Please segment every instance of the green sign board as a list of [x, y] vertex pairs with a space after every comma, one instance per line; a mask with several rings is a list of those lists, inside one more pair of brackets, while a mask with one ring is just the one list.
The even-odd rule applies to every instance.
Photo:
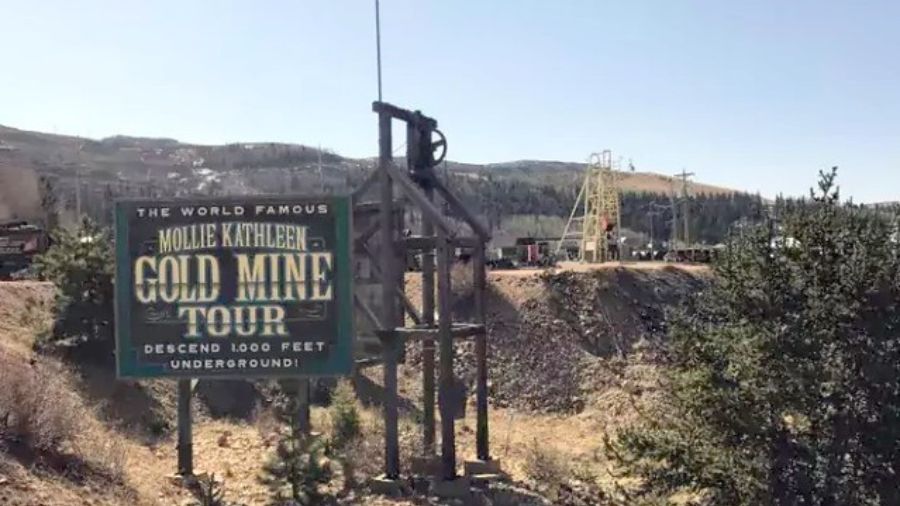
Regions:
[[343, 375], [351, 372], [353, 348], [353, 303], [351, 261], [351, 209], [348, 197], [247, 197], [158, 201], [121, 201], [116, 204], [116, 329], [118, 377], [126, 378], [173, 377], [187, 378], [235, 378]]

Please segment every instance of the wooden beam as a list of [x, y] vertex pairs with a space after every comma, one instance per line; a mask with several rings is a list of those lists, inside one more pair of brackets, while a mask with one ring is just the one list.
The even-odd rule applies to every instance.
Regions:
[[473, 294], [476, 323], [481, 327], [481, 332], [476, 335], [475, 349], [476, 361], [476, 454], [479, 460], [486, 461], [490, 460], [488, 419], [487, 356], [486, 312], [485, 302], [486, 280], [485, 253], [484, 244], [479, 244], [474, 250], [472, 265], [473, 271]]
[[424, 217], [427, 217], [439, 230], [452, 237], [455, 233], [454, 227], [446, 219], [440, 209], [431, 202], [425, 195], [417, 184], [411, 179], [407, 173], [403, 171], [393, 164], [390, 164], [385, 167], [393, 181], [397, 182], [404, 193], [422, 212]]
[[388, 169], [392, 164], [392, 124], [391, 117], [385, 114], [379, 114], [379, 172], [380, 195], [379, 218], [381, 237], [381, 268], [382, 276], [381, 327], [384, 365], [383, 370], [384, 402], [385, 440], [384, 466], [386, 479], [398, 479], [400, 473], [397, 367], [396, 341], [386, 330], [395, 328], [396, 308], [395, 287], [393, 283], [396, 261], [394, 252], [393, 193], [392, 179]]
[[435, 237], [415, 236], [410, 236], [399, 239], [397, 246], [406, 250], [411, 250], [415, 251], [424, 250], [429, 250], [435, 247]]
[[490, 240], [491, 236], [487, 228], [475, 216], [453, 193], [448, 190], [438, 178], [434, 178], [432, 182], [437, 190], [454, 211], [460, 215], [463, 219], [482, 240], [486, 242]]
[[453, 396], [455, 382], [453, 366], [454, 358], [451, 330], [452, 326], [452, 292], [450, 270], [450, 245], [443, 230], [438, 230], [439, 241], [437, 246], [437, 298], [439, 317], [438, 323], [439, 361], [439, 409], [441, 421], [441, 477], [445, 480], [453, 480], [456, 476], [455, 420], [456, 415]]
[[[433, 339], [439, 336], [440, 329], [435, 327], [430, 328], [416, 327], [402, 327], [394, 329], [401, 338], [410, 340], [421, 339]], [[459, 338], [483, 335], [485, 332], [484, 326], [479, 324], [454, 324], [450, 331], [451, 338]]]
[[[395, 290], [401, 304], [415, 324], [422, 324], [422, 317], [408, 298], [403, 290], [399, 287], [395, 285]], [[361, 249], [363, 253], [369, 259], [373, 274], [376, 276], [381, 283], [385, 283], [385, 279], [375, 259], [375, 255], [366, 244], [362, 244]]]
[[379, 230], [380, 225], [378, 221], [373, 221], [358, 237], [354, 239], [354, 248], [358, 250], [360, 249], [364, 249], [368, 240]]
[[367, 176], [361, 185], [352, 192], [352, 200], [354, 201], [357, 199], [362, 197], [378, 180], [378, 170], [376, 167], [375, 170], [371, 171]]
[[[406, 250], [419, 251], [427, 251], [436, 248], [436, 238], [432, 236], [408, 236], [397, 241], [397, 246]], [[470, 248], [475, 248], [482, 244], [481, 238], [460, 236], [451, 238], [451, 244], [457, 247]]]
[[[436, 419], [435, 344], [434, 338], [427, 338], [422, 342], [423, 392], [423, 456], [430, 459], [435, 454], [436, 428]], [[422, 324], [428, 327], [434, 326], [435, 300], [435, 253], [433, 249], [423, 250], [421, 275], [422, 285]], [[428, 219], [422, 216], [421, 232], [423, 236], [431, 238], [434, 234], [434, 227]], [[434, 192], [432, 187], [425, 187], [425, 194], [429, 201], [434, 201]]]
[[374, 366], [381, 365], [384, 361], [379, 357], [366, 357], [368, 358], [363, 358], [355, 360], [356, 367], [360, 369]]
[[[354, 203], [354, 213], [366, 213], [377, 214], [380, 210], [380, 201], [365, 201], [365, 202]], [[394, 199], [393, 206], [395, 212], [400, 208], [406, 205], [406, 199], [400, 198], [398, 199]]]
[[409, 111], [385, 102], [374, 101], [372, 105], [372, 110], [381, 115], [387, 115], [393, 118], [399, 119], [409, 123], [426, 126], [433, 130], [437, 127], [437, 120], [424, 115], [417, 111]]
[[177, 442], [177, 474], [184, 477], [193, 476], [192, 420], [191, 411], [191, 379], [179, 379], [177, 383]]
[[378, 318], [374, 311], [369, 307], [367, 303], [360, 298], [354, 293], [354, 302], [357, 308], [362, 310], [368, 321], [372, 324], [373, 328], [377, 329], [381, 326]]

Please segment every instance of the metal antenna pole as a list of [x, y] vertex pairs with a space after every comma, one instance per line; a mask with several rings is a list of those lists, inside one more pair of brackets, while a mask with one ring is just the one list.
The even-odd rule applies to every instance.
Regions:
[[377, 75], [378, 97], [378, 101], [382, 102], [382, 74], [381, 51], [380, 21], [380, 7], [379, 0], [375, 0], [375, 9], [376, 31], [376, 40], [377, 62]]

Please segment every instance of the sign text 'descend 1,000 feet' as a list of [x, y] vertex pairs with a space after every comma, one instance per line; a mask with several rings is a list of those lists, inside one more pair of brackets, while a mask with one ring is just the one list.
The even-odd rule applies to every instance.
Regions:
[[264, 377], [348, 374], [352, 364], [352, 299], [350, 249], [350, 203], [346, 197], [299, 198], [247, 197], [237, 198], [160, 201], [121, 201], [116, 206], [116, 328], [118, 375], [125, 378], [160, 377]]

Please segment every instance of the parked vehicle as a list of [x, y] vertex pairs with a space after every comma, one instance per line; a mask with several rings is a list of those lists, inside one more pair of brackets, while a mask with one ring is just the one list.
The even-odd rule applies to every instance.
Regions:
[[50, 237], [42, 227], [23, 221], [0, 223], [0, 279], [7, 280], [12, 278], [29, 268], [32, 264], [35, 256], [46, 251], [50, 244]]

